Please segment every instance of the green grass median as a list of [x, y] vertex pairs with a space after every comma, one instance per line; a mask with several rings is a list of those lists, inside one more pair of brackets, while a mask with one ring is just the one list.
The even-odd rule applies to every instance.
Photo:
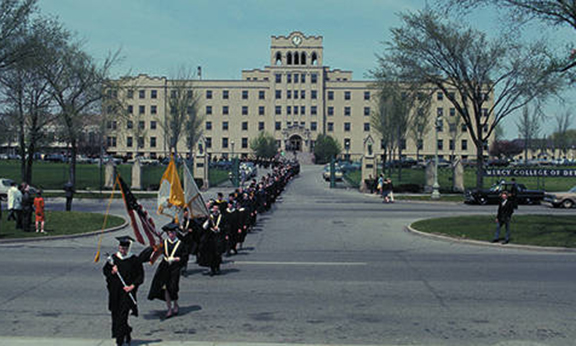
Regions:
[[[511, 243], [516, 244], [552, 247], [576, 248], [576, 216], [554, 215], [514, 215], [511, 222]], [[448, 236], [461, 239], [468, 239], [484, 241], [488, 242], [492, 240], [496, 229], [495, 215], [483, 215], [481, 216], [468, 216], [439, 218], [417, 221], [411, 225], [413, 229], [423, 232]], [[501, 229], [501, 237], [505, 236], [505, 229]]]
[[[36, 233], [34, 223], [31, 225], [32, 232], [25, 232], [15, 229], [15, 221], [7, 221], [8, 213], [7, 209], [2, 211], [2, 219], [0, 227], [0, 239], [29, 238], [44, 238], [54, 236], [72, 235], [76, 234], [87, 233], [101, 230], [103, 225], [105, 215], [96, 213], [78, 212], [47, 211], [46, 216], [45, 229], [47, 233]], [[106, 228], [110, 228], [122, 225], [125, 221], [121, 217], [109, 215], [106, 224]], [[34, 214], [31, 219], [34, 222]]]

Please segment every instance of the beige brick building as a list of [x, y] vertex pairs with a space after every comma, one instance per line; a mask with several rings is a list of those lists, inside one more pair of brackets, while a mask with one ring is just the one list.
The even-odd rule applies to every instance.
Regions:
[[[370, 134], [377, 139], [379, 135], [371, 129], [370, 118], [376, 107], [375, 97], [377, 90], [371, 81], [354, 81], [351, 71], [332, 69], [324, 64], [322, 36], [307, 36], [299, 32], [293, 32], [287, 36], [271, 36], [270, 65], [261, 69], [243, 70], [241, 80], [209, 80], [201, 79], [190, 81], [190, 86], [199, 98], [199, 112], [204, 116], [203, 133], [207, 152], [214, 156], [228, 156], [233, 153], [246, 156], [251, 153], [250, 140], [263, 130], [273, 135], [283, 150], [312, 151], [318, 134], [325, 133], [337, 139], [342, 144], [343, 154], [356, 160], [363, 154], [363, 140]], [[166, 156], [168, 149], [162, 125], [168, 110], [168, 99], [173, 81], [163, 77], [152, 77], [141, 75], [132, 79], [118, 80], [122, 87], [119, 95], [124, 101], [128, 118], [119, 118], [108, 122], [107, 151], [111, 154], [126, 156], [142, 155], [146, 157]], [[448, 159], [453, 154], [465, 158], [474, 156], [475, 148], [465, 128], [461, 125], [449, 124], [457, 118], [456, 113], [443, 93], [435, 93], [429, 120], [433, 123], [437, 114], [443, 114], [443, 124], [436, 144], [434, 130], [429, 130], [420, 144], [420, 156], [434, 155], [435, 145], [439, 146], [439, 154]], [[407, 136], [403, 154], [410, 157], [416, 156], [418, 142]], [[185, 137], [179, 143], [179, 152], [187, 152]]]

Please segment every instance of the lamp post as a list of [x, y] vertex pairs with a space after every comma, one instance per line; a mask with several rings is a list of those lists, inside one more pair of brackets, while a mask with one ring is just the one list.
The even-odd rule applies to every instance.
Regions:
[[231, 161], [232, 159], [232, 183], [234, 187], [239, 187], [239, 165], [238, 160], [235, 156], [234, 151], [235, 142], [231, 141], [232, 156]]
[[431, 195], [431, 199], [440, 199], [440, 195], [439, 190], [440, 187], [438, 181], [438, 166], [439, 162], [438, 153], [438, 134], [441, 123], [440, 124], [442, 117], [443, 116], [439, 115], [436, 117], [435, 124], [435, 158], [434, 173], [434, 177], [433, 190]]

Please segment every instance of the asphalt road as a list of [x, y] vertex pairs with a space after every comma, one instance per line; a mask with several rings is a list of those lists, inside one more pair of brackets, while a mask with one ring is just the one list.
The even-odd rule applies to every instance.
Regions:
[[[421, 203], [401, 201], [391, 205], [383, 205], [378, 198], [343, 189], [330, 190], [319, 174], [322, 167], [304, 166], [300, 176], [292, 182], [272, 211], [261, 217], [255, 231], [249, 234], [243, 250], [237, 255], [226, 259], [221, 276], [209, 277], [191, 262], [188, 277], [181, 280], [181, 315], [164, 321], [164, 302], [145, 300], [155, 268], [147, 266], [145, 283], [140, 290], [140, 317], [130, 319], [138, 345], [161, 344], [168, 341], [196, 341], [257, 343], [415, 345], [571, 345], [576, 339], [573, 313], [576, 303], [574, 265], [575, 253], [554, 253], [512, 249], [501, 246], [478, 246], [434, 240], [405, 232], [405, 226], [417, 219], [456, 214], [495, 213], [495, 207], [468, 206], [454, 203]], [[102, 262], [93, 263], [97, 237], [55, 241], [0, 245], [0, 346], [4, 337], [37, 337], [54, 341], [68, 338], [112, 342], [104, 277], [101, 273]], [[105, 211], [106, 201], [83, 200], [74, 202], [76, 210]], [[103, 251], [115, 252], [114, 236], [129, 233], [128, 229], [104, 236]], [[539, 206], [521, 207], [520, 213], [571, 213]], [[122, 201], [113, 201], [113, 213], [123, 215]], [[49, 208], [59, 209], [63, 201], [55, 200]], [[145, 206], [153, 211], [153, 201], [146, 201]], [[489, 224], [485, 230], [491, 234], [495, 225]]]

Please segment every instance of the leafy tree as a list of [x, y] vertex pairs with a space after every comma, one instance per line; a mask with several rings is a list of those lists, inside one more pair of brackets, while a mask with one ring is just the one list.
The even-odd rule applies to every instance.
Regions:
[[[558, 90], [561, 84], [561, 79], [550, 67], [549, 55], [541, 42], [526, 46], [503, 37], [490, 41], [484, 33], [455, 23], [447, 22], [434, 12], [428, 10], [423, 12], [401, 14], [402, 26], [392, 29], [392, 40], [387, 43], [387, 51], [379, 57], [379, 66], [394, 66], [401, 80], [417, 81], [422, 85], [431, 85], [444, 93], [466, 125], [476, 149], [477, 169], [476, 187], [483, 187], [483, 177], [484, 147], [497, 125], [507, 116], [537, 98], [545, 98]], [[493, 103], [487, 102], [494, 95]]]
[[329, 162], [333, 158], [337, 157], [341, 152], [341, 147], [340, 143], [336, 141], [333, 137], [329, 136], [330, 135], [319, 134], [316, 140], [314, 150], [315, 162], [318, 164], [323, 164]]
[[251, 148], [257, 158], [264, 158], [266, 159], [274, 157], [277, 154], [278, 150], [275, 138], [270, 134], [266, 132], [260, 132], [258, 137], [252, 139], [250, 143]]

